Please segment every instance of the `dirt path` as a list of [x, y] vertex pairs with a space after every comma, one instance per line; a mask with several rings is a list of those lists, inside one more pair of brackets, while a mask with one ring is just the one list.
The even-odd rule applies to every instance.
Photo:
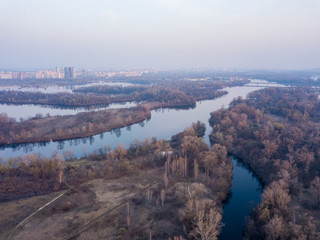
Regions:
[[23, 220], [17, 225], [12, 230], [8, 236], [7, 240], [11, 240], [13, 236], [19, 227], [23, 226], [24, 224], [36, 214], [42, 210], [46, 207], [53, 203], [60, 198], [66, 194], [69, 190], [70, 189], [66, 190], [62, 193], [44, 205], [35, 211]]

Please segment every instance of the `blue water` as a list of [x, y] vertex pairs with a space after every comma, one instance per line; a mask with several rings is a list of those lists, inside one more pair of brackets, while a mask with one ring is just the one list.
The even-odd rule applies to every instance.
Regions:
[[233, 157], [232, 160], [234, 167], [233, 172], [233, 176], [231, 192], [231, 197], [228, 202], [224, 205], [223, 214], [223, 218], [222, 220], [225, 225], [222, 229], [222, 231], [220, 235], [220, 239], [225, 240], [235, 240], [242, 239], [242, 231], [247, 221], [247, 218], [251, 211], [260, 201], [260, 195], [262, 190], [262, 186], [254, 175], [243, 165], [239, 161], [236, 157]]
[[230, 93], [217, 99], [197, 102], [196, 107], [192, 109], [162, 109], [152, 111], [151, 119], [143, 121], [142, 123], [136, 124], [116, 130], [95, 135], [94, 136], [80, 139], [69, 140], [53, 142], [20, 144], [14, 145], [9, 145], [0, 147], [0, 155], [4, 158], [22, 156], [28, 153], [40, 153], [43, 157], [48, 157], [56, 150], [61, 153], [64, 151], [72, 150], [75, 157], [81, 157], [86, 154], [90, 154], [107, 145], [113, 148], [122, 142], [127, 147], [136, 139], [143, 141], [147, 138], [168, 139], [173, 135], [182, 131], [193, 123], [199, 120], [206, 124], [207, 131], [204, 140], [209, 144], [208, 134], [210, 133], [210, 127], [208, 121], [210, 117], [210, 113], [221, 108], [222, 106], [227, 107], [232, 100], [238, 96], [245, 97], [250, 92], [260, 88], [248, 87], [234, 87], [225, 89]]

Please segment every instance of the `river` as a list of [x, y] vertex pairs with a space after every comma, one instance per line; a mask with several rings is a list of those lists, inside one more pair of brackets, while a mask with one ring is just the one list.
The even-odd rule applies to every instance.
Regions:
[[234, 87], [226, 89], [229, 93], [216, 99], [197, 102], [196, 107], [192, 109], [163, 109], [153, 110], [151, 118], [140, 123], [107, 132], [84, 138], [60, 141], [38, 143], [16, 144], [6, 145], [0, 147], [0, 155], [4, 158], [22, 156], [29, 153], [40, 153], [43, 157], [48, 157], [56, 150], [61, 153], [64, 151], [72, 150], [74, 157], [82, 157], [83, 155], [93, 153], [99, 149], [103, 148], [107, 145], [112, 148], [121, 143], [127, 147], [135, 140], [143, 141], [147, 138], [155, 137], [158, 139], [168, 139], [173, 135], [182, 131], [187, 127], [191, 126], [192, 122], [200, 121], [206, 123], [206, 129], [205, 142], [209, 145], [209, 140], [208, 136], [211, 130], [208, 121], [210, 117], [210, 113], [221, 108], [222, 106], [227, 107], [230, 102], [238, 96], [245, 97], [248, 93], [261, 88], [257, 87]]
[[[142, 141], [147, 138], [156, 137], [159, 139], [168, 139], [173, 135], [182, 131], [187, 127], [191, 126], [192, 122], [200, 121], [206, 124], [206, 130], [204, 140], [209, 145], [209, 135], [211, 131], [208, 121], [210, 117], [210, 113], [223, 107], [227, 107], [232, 100], [240, 96], [244, 98], [248, 93], [263, 87], [243, 86], [245, 87], [238, 87], [226, 88], [227, 94], [216, 99], [197, 102], [196, 107], [192, 109], [162, 109], [152, 111], [152, 115], [151, 119], [126, 127], [109, 132], [107, 132], [90, 137], [79, 139], [53, 142], [26, 144], [20, 144], [3, 146], [0, 150], [0, 155], [5, 159], [9, 157], [21, 156], [28, 153], [39, 153], [44, 156], [48, 156], [57, 149], [60, 153], [71, 149], [75, 157], [80, 157], [86, 154], [92, 153], [107, 145], [113, 148], [121, 143], [128, 147], [135, 139]], [[241, 239], [241, 230], [245, 223], [245, 219], [248, 215], [251, 207], [259, 202], [261, 192], [259, 186], [258, 182], [246, 168], [238, 164], [236, 159], [233, 157], [234, 173], [231, 192], [232, 196], [224, 208], [223, 222], [225, 226], [221, 235], [221, 240], [237, 239]]]
[[56, 116], [75, 115], [81, 112], [87, 112], [104, 110], [111, 109], [129, 108], [137, 106], [138, 104], [134, 102], [126, 102], [124, 103], [114, 103], [107, 105], [103, 106], [87, 107], [60, 107], [48, 105], [24, 104], [0, 104], [0, 113], [6, 113], [9, 118], [15, 118], [17, 122], [21, 119], [26, 119], [31, 118], [36, 116], [36, 114], [40, 114], [43, 116], [51, 115], [49, 116]]
[[244, 229], [247, 218], [252, 210], [260, 201], [260, 196], [262, 191], [262, 187], [260, 183], [250, 170], [245, 167], [236, 157], [232, 157], [233, 167], [233, 176], [231, 192], [231, 197], [225, 205], [224, 203], [223, 214], [223, 218], [222, 220], [225, 225], [222, 229], [219, 239], [224, 240], [233, 240], [242, 239], [242, 230]]

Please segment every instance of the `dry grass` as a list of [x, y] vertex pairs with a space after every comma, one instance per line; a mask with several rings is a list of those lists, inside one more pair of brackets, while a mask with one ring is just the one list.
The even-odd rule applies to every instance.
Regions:
[[[67, 235], [71, 232], [92, 221], [96, 218], [118, 205], [126, 199], [131, 197], [136, 194], [152, 182], [160, 178], [161, 169], [151, 170], [138, 175], [130, 177], [125, 177], [120, 179], [108, 180], [101, 179], [93, 180], [79, 187], [76, 191], [71, 194], [64, 196], [56, 202], [54, 204], [35, 216], [27, 223], [14, 235], [13, 239], [35, 240], [36, 239], [59, 239]], [[113, 219], [116, 220], [117, 216]]]
[[[164, 206], [161, 205], [160, 194], [161, 190], [165, 188], [162, 180], [163, 168], [144, 171], [134, 176], [111, 180], [99, 179], [93, 180], [80, 186], [76, 191], [62, 197], [51, 206], [35, 216], [27, 223], [14, 235], [13, 239], [35, 240], [40, 239], [52, 240], [55, 239], [77, 239], [81, 240], [96, 239], [148, 239], [150, 231], [154, 239], [166, 239], [175, 235], [186, 235], [182, 222], [181, 222], [183, 210], [189, 197], [188, 184], [186, 179], [179, 177], [175, 179], [170, 178], [168, 187], [165, 191], [165, 197]], [[190, 183], [191, 195], [195, 194], [200, 197], [214, 197], [205, 185], [198, 183]], [[130, 208], [130, 223], [128, 227], [127, 220], [128, 212], [127, 207], [128, 201]], [[147, 201], [147, 191], [152, 192], [152, 200]]]
[[55, 197], [61, 193], [55, 193], [42, 196], [37, 196], [19, 200], [2, 203], [0, 205], [1, 218], [0, 219], [0, 239], [5, 239], [11, 230], [13, 228], [20, 222], [32, 213]]

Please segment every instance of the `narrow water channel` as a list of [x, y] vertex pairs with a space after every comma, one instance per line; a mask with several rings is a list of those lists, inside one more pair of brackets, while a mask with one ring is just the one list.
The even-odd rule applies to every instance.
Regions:
[[223, 212], [223, 218], [222, 220], [225, 226], [222, 229], [220, 236], [220, 240], [238, 240], [242, 239], [242, 231], [245, 226], [248, 217], [251, 211], [260, 201], [260, 196], [262, 191], [262, 187], [257, 178], [253, 175], [251, 171], [244, 166], [237, 157], [232, 157], [233, 167], [233, 177], [231, 191], [231, 196], [227, 203], [224, 205]]

